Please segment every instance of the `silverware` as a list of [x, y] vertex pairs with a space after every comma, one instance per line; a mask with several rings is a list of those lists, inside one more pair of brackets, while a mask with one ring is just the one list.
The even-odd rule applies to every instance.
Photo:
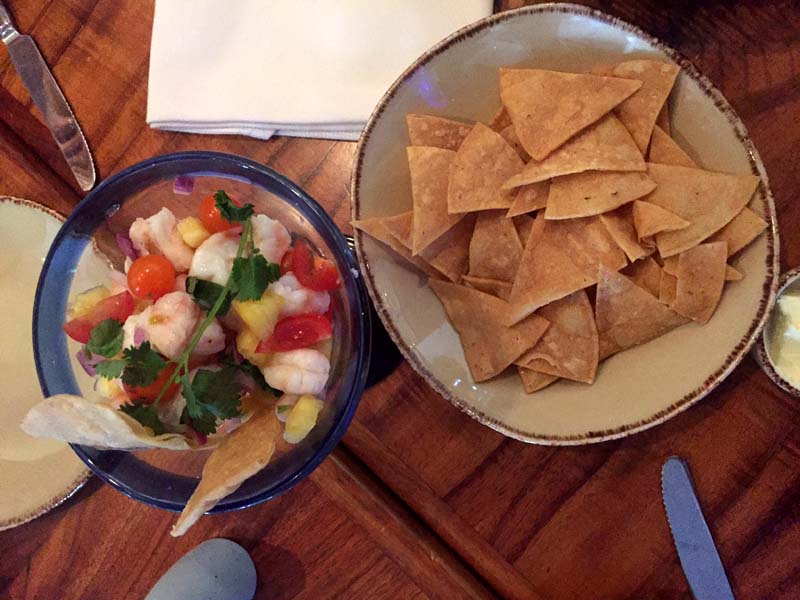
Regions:
[[23, 83], [28, 90], [33, 101], [43, 116], [45, 121], [81, 188], [87, 191], [93, 187], [95, 182], [95, 169], [90, 152], [83, 134], [71, 110], [58, 85], [31, 37], [19, 33], [14, 26], [8, 11], [0, 0], [0, 38], [7, 47], [13, 64]]
[[687, 464], [681, 458], [673, 456], [666, 461], [662, 469], [662, 496], [670, 528], [682, 568], [694, 597], [698, 600], [733, 600], [734, 596], [712, 537], [698, 501]]

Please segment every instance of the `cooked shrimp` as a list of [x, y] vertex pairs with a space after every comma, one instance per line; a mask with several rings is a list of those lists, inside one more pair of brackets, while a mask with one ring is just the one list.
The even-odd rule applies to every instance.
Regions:
[[233, 262], [238, 250], [240, 235], [227, 232], [221, 232], [212, 235], [199, 246], [194, 254], [189, 271], [189, 275], [225, 286], [231, 270]]
[[164, 255], [173, 265], [178, 273], [188, 271], [192, 262], [193, 250], [184, 242], [177, 229], [177, 220], [173, 213], [167, 208], [162, 208], [159, 212], [146, 219], [137, 218], [130, 227], [129, 234], [135, 248], [141, 256], [155, 252]]
[[330, 362], [326, 356], [315, 349], [306, 348], [291, 351], [275, 353], [267, 366], [262, 369], [265, 379], [270, 386], [290, 394], [319, 394], [324, 388], [327, 382], [330, 370]]
[[286, 316], [309, 313], [315, 313], [324, 314], [330, 307], [330, 297], [328, 293], [315, 291], [304, 287], [299, 283], [294, 274], [290, 272], [285, 274], [277, 281], [269, 285], [268, 289], [284, 298], [285, 301], [280, 314], [281, 318]]
[[254, 242], [263, 256], [269, 261], [275, 263], [279, 263], [291, 244], [291, 237], [288, 231], [280, 222], [262, 214], [259, 214], [252, 217], [253, 235]]
[[172, 292], [161, 297], [153, 304], [140, 313], [129, 317], [123, 327], [124, 336], [123, 345], [127, 347], [135, 345], [136, 330], [140, 329], [143, 333], [144, 339], [148, 340], [155, 349], [169, 359], [175, 358], [183, 352], [197, 327], [200, 317], [200, 309], [186, 292]]
[[225, 348], [226, 342], [225, 332], [215, 318], [204, 331], [193, 351], [194, 355], [206, 356], [220, 352]]

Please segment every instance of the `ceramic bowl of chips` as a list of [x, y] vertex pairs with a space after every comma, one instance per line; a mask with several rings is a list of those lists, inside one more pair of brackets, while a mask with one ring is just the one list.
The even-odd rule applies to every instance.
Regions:
[[352, 211], [359, 259], [372, 300], [388, 332], [414, 368], [437, 392], [481, 423], [525, 442], [560, 445], [590, 443], [623, 437], [661, 423], [703, 398], [737, 366], [761, 332], [774, 302], [778, 271], [778, 238], [774, 206], [765, 169], [740, 119], [719, 91], [687, 59], [635, 26], [586, 7], [549, 3], [495, 15], [459, 31], [424, 54], [391, 86], [371, 117], [359, 143], [352, 181]]
[[[370, 325], [366, 293], [357, 275], [355, 256], [325, 211], [295, 184], [266, 167], [243, 157], [211, 152], [187, 152], [156, 157], [130, 167], [103, 182], [77, 206], [55, 238], [44, 265], [35, 298], [33, 332], [37, 373], [46, 399], [26, 415], [22, 427], [31, 434], [73, 442], [73, 449], [98, 476], [130, 497], [160, 508], [185, 512], [174, 535], [184, 532], [204, 511], [217, 512], [248, 507], [280, 494], [302, 480], [327, 456], [343, 434], [357, 406], [365, 384], [370, 354]], [[288, 414], [281, 411], [282, 396], [255, 378], [254, 369], [267, 381], [270, 356], [242, 343], [253, 320], [267, 295], [287, 293], [274, 287], [298, 269], [278, 267], [279, 257], [298, 250], [298, 243], [311, 248], [321, 260], [335, 268], [333, 284], [323, 293], [325, 303], [316, 319], [328, 319], [328, 334], [315, 345], [298, 350], [326, 360], [328, 367], [317, 392], [304, 391], [315, 411], [313, 425], [301, 441], [290, 436], [288, 422], [303, 398], [293, 398]], [[88, 341], [78, 339], [76, 324], [92, 318], [95, 308], [115, 299], [134, 295], [129, 311], [118, 320], [118, 346], [106, 353], [95, 339], [95, 331], [116, 318], [106, 313], [94, 327]], [[131, 277], [138, 262], [154, 257], [173, 262], [174, 288], [161, 295], [143, 296]], [[198, 395], [198, 377], [205, 371], [225, 389], [207, 393], [203, 409], [195, 397], [190, 406], [187, 394]], [[210, 197], [218, 219], [221, 199], [242, 207], [231, 216], [239, 221], [217, 222], [202, 209]], [[239, 296], [204, 301], [192, 279], [207, 280], [205, 288], [219, 290], [219, 298], [236, 289]], [[165, 378], [180, 368], [184, 354], [188, 381], [176, 392]], [[213, 325], [219, 345], [197, 354], [205, 325]], [[282, 296], [270, 328], [277, 331], [289, 301]], [[86, 312], [77, 306], [98, 290], [106, 294]], [[284, 246], [270, 258], [271, 246], [261, 241], [255, 227], [267, 227], [263, 240]], [[262, 289], [246, 298], [239, 292], [260, 284]], [[215, 402], [234, 391], [227, 408]], [[189, 255], [184, 266], [178, 267], [177, 252]], [[166, 349], [179, 338], [184, 340], [180, 348]], [[104, 361], [87, 364], [87, 359], [114, 357]], [[247, 275], [236, 284], [234, 270]], [[223, 277], [213, 284], [215, 266]], [[154, 372], [148, 382], [141, 379], [147, 370]], [[134, 226], [148, 234], [134, 236]], [[226, 254], [231, 247], [241, 258]], [[190, 241], [199, 230], [204, 237]], [[223, 381], [227, 368], [232, 377]]]

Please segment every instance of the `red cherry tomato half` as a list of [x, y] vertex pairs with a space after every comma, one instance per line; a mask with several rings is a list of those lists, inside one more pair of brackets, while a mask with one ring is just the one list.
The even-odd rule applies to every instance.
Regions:
[[292, 270], [300, 284], [315, 291], [330, 291], [336, 289], [339, 284], [339, 274], [333, 262], [314, 253], [308, 243], [302, 240], [297, 240], [294, 245], [292, 253]]
[[[172, 375], [176, 368], [175, 363], [168, 363], [159, 373], [155, 381], [146, 386], [130, 386], [123, 383], [123, 388], [126, 393], [134, 403], [139, 403], [150, 404], [156, 399], [168, 380]], [[167, 399], [172, 398], [178, 391], [180, 387], [179, 382], [173, 382], [161, 398]]]
[[290, 247], [290, 249], [286, 251], [281, 260], [280, 265], [280, 270], [281, 276], [293, 270], [293, 251]]
[[325, 316], [320, 314], [305, 314], [286, 317], [278, 321], [272, 335], [260, 343], [255, 352], [284, 352], [308, 347], [331, 337], [332, 333], [331, 321]]
[[92, 329], [103, 320], [112, 319], [122, 323], [134, 312], [135, 301], [132, 295], [127, 291], [104, 299], [99, 302], [86, 314], [71, 320], [62, 326], [63, 330], [69, 337], [78, 342], [84, 344], [88, 343]]
[[[226, 220], [221, 214], [216, 205], [216, 200], [213, 193], [202, 200], [199, 207], [199, 217], [204, 227], [211, 233], [216, 233], [228, 230], [237, 225]], [[241, 203], [236, 200], [232, 199], [233, 203], [237, 206], [242, 207]]]
[[128, 271], [127, 280], [129, 289], [134, 296], [154, 300], [172, 291], [175, 287], [176, 273], [175, 268], [169, 260], [159, 255], [147, 255], [136, 259], [131, 265]]

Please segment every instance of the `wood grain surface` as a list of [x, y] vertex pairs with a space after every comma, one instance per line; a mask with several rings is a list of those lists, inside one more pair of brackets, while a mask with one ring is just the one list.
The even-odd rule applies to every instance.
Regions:
[[[204, 519], [184, 538], [175, 541], [167, 534], [173, 515], [134, 502], [95, 480], [50, 515], [0, 535], [0, 598], [141, 598], [173, 561], [206, 537], [226, 537], [242, 543], [254, 557], [261, 582], [258, 598], [449, 598], [499, 596], [518, 598], [690, 598], [669, 533], [660, 499], [659, 469], [665, 458], [677, 453], [689, 460], [703, 506], [738, 598], [800, 598], [800, 437], [797, 402], [775, 388], [749, 358], [722, 385], [697, 406], [657, 428], [625, 440], [580, 448], [538, 448], [507, 439], [470, 419], [433, 392], [404, 362], [366, 393], [342, 446], [306, 481], [278, 499], [249, 510]], [[16, 0], [9, 3], [20, 29], [33, 35], [71, 103], [95, 157], [101, 179], [147, 157], [179, 150], [212, 149], [240, 154], [261, 161], [296, 181], [320, 202], [344, 231], [349, 231], [349, 181], [355, 144], [311, 139], [275, 138], [265, 142], [237, 136], [204, 136], [154, 131], [144, 124], [152, 1]], [[766, 165], [777, 204], [784, 267], [800, 264], [800, 209], [795, 199], [800, 179], [800, 5], [793, 1], [755, 2], [620, 0], [588, 3], [634, 23], [681, 51], [717, 84], [743, 119]], [[4, 52], [0, 50], [0, 193], [30, 198], [66, 213], [81, 199], [77, 187]], [[498, 1], [495, 9], [515, 8], [524, 2]]]

